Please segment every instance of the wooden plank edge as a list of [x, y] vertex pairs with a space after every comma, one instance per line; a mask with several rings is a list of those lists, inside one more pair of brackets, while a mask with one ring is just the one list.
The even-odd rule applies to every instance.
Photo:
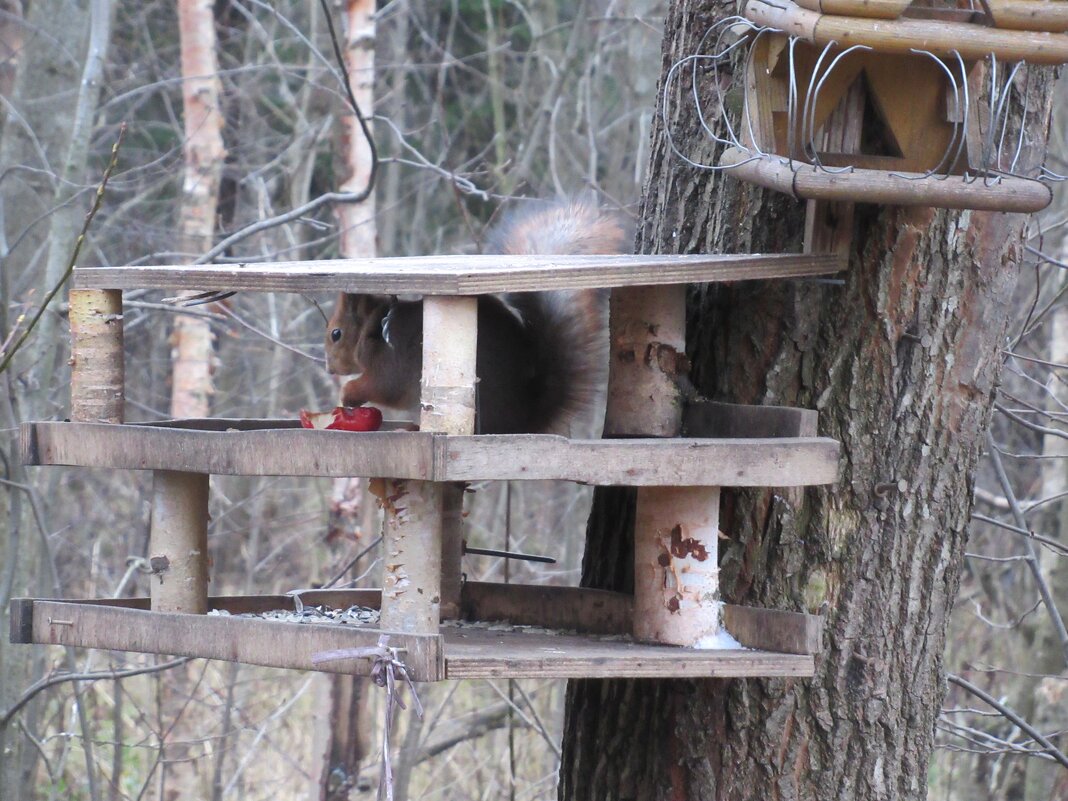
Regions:
[[9, 605], [9, 642], [16, 644], [28, 644], [33, 643], [33, 610], [34, 600], [27, 598], [13, 598]]
[[29, 466], [41, 465], [41, 460], [37, 432], [37, 422], [22, 422], [19, 427], [19, 454], [22, 465]]
[[[419, 635], [353, 626], [313, 625], [265, 619], [153, 612], [110, 605], [35, 600], [32, 606], [32, 628], [28, 642], [90, 648], [164, 654], [223, 660], [278, 668], [361, 675], [368, 675], [374, 663], [365, 658], [349, 658], [313, 664], [310, 657], [317, 652], [374, 646], [383, 634], [389, 635], [389, 646], [401, 649], [400, 656], [413, 680], [423, 682], [441, 680], [446, 672], [441, 634]], [[276, 649], [263, 656], [262, 642], [283, 634], [288, 647]], [[137, 647], [142, 635], [161, 644], [148, 651]], [[195, 638], [188, 633], [191, 625], [198, 630]]]
[[[486, 582], [469, 582], [464, 586], [463, 609], [465, 620], [506, 621], [516, 624], [571, 630], [589, 634], [630, 634], [633, 614], [633, 596], [622, 593], [586, 588], [509, 584]], [[817, 615], [728, 604], [723, 604], [723, 625], [745, 647], [761, 651], [800, 655], [813, 655], [821, 652], [824, 619]]]
[[[483, 678], [596, 679], [627, 678], [667, 679], [672, 678], [808, 678], [815, 674], [815, 659], [812, 655], [772, 654], [750, 651], [709, 651], [703, 659], [644, 660], [625, 657], [622, 649], [618, 660], [599, 657], [593, 660], [562, 656], [548, 664], [542, 660], [526, 660], [520, 657], [483, 658], [462, 656], [447, 640], [445, 646], [445, 680]], [[724, 654], [745, 653], [750, 659], [724, 658]], [[684, 649], [672, 647], [673, 654]]]
[[824, 621], [822, 616], [793, 612], [728, 604], [723, 605], [723, 627], [743, 646], [760, 650], [800, 655], [813, 655], [822, 652], [822, 641]]
[[621, 593], [585, 588], [469, 581], [464, 584], [461, 595], [462, 619], [484, 621], [507, 621], [514, 624], [569, 630], [587, 634], [621, 634], [630, 632], [634, 597]]
[[813, 438], [818, 436], [818, 411], [784, 406], [731, 404], [703, 399], [687, 402], [683, 412], [683, 436], [698, 438]]
[[[227, 611], [232, 615], [280, 610], [297, 610], [297, 595], [304, 606], [326, 606], [333, 609], [340, 609], [355, 606], [378, 609], [380, 605], [381, 593], [380, 589], [340, 589], [334, 590], [308, 589], [286, 594], [208, 596], [208, 610]], [[151, 600], [147, 597], [130, 598], [68, 599], [30, 599], [40, 601], [44, 600], [76, 605], [102, 606], [149, 611]]]
[[[638, 486], [718, 486], [731, 487], [818, 486], [837, 482], [841, 443], [826, 437], [725, 439], [689, 438], [589, 440], [570, 440], [549, 435], [480, 435], [471, 437], [453, 436], [435, 442], [434, 469], [437, 481], [525, 480], [563, 480], [593, 485]], [[654, 460], [667, 455], [674, 449], [681, 449], [690, 457], [706, 457], [704, 461], [668, 468]], [[744, 470], [730, 460], [744, 456]], [[627, 449], [646, 448], [645, 454], [627, 453]], [[530, 452], [523, 451], [524, 441], [532, 445]]]
[[[510, 257], [502, 269], [472, 267], [479, 257], [465, 257], [464, 268], [451, 273], [426, 271], [358, 273], [358, 261], [323, 262], [322, 270], [308, 271], [306, 262], [256, 264], [239, 270], [229, 265], [176, 265], [76, 268], [71, 283], [78, 289], [179, 289], [191, 286], [206, 290], [277, 291], [286, 292], [321, 291], [438, 295], [472, 295], [502, 292], [720, 282], [752, 279], [805, 277], [842, 271], [847, 265], [835, 254], [690, 254], [663, 256]], [[595, 271], [633, 261], [614, 275], [606, 276]], [[447, 266], [446, 257], [402, 257], [428, 263], [440, 262]], [[482, 258], [490, 265], [499, 266], [502, 256]], [[518, 267], [509, 265], [518, 259], [522, 262]], [[543, 267], [535, 264], [539, 260], [547, 262]]]

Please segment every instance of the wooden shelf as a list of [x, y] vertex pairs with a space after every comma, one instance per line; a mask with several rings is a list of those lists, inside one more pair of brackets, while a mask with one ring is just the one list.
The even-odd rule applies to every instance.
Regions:
[[509, 435], [455, 436], [423, 432], [387, 431], [360, 433], [300, 429], [290, 420], [236, 421], [190, 421], [149, 424], [31, 422], [21, 425], [20, 439], [23, 464], [161, 470], [227, 475], [350, 476], [403, 478], [436, 481], [525, 480], [559, 479], [598, 485], [657, 486], [803, 486], [833, 483], [837, 477], [839, 444], [831, 439], [811, 436], [734, 439], [695, 437], [669, 439], [574, 440], [552, 435]]
[[226, 290], [304, 292], [335, 291], [354, 293], [455, 295], [731, 281], [823, 275], [844, 270], [848, 263], [833, 254], [711, 254], [707, 255], [518, 256], [497, 255], [439, 256], [212, 265], [123, 266], [74, 269], [72, 284], [75, 289], [103, 289]]
[[[384, 632], [378, 628], [314, 623], [296, 623], [234, 615], [294, 607], [291, 596], [236, 596], [211, 598], [210, 608], [229, 611], [231, 615], [190, 615], [147, 611], [148, 599], [73, 601], [15, 599], [11, 609], [11, 642], [38, 643], [218, 659], [282, 668], [366, 675], [372, 665], [366, 658], [313, 663], [313, 656], [322, 652], [374, 646], [385, 633], [416, 681], [492, 677], [537, 678], [811, 676], [814, 670], [814, 653], [821, 644], [821, 619], [808, 615], [726, 606], [725, 626], [748, 648], [744, 650], [701, 650], [637, 643], [619, 637], [619, 628], [629, 629], [630, 596], [585, 589], [473, 583], [465, 587], [464, 607], [468, 615], [485, 612], [486, 619], [497, 620], [506, 612], [517, 625], [509, 628], [453, 624], [443, 626], [439, 635], [419, 635]], [[381, 595], [375, 590], [329, 590], [300, 593], [303, 604], [343, 608], [358, 605], [377, 607]], [[569, 613], [573, 628], [598, 633], [531, 631], [520, 628]], [[766, 643], [780, 644], [798, 653], [768, 650]]]
[[806, 200], [863, 202], [904, 206], [917, 206], [1027, 213], [1033, 213], [1048, 206], [1052, 199], [1052, 191], [1048, 185], [1035, 180], [1005, 176], [987, 181], [978, 176], [967, 181], [961, 176], [925, 176], [919, 173], [902, 173], [860, 168], [842, 172], [821, 170], [802, 161], [788, 161], [776, 155], [759, 156], [729, 147], [719, 161], [734, 177]]
[[833, 43], [842, 48], [858, 45], [866, 45], [881, 53], [909, 54], [915, 50], [926, 51], [943, 58], [956, 58], [956, 52], [966, 61], [982, 59], [994, 53], [1000, 61], [1055, 65], [1068, 62], [1068, 36], [1054, 32], [1006, 30], [969, 23], [941, 20], [901, 19], [893, 20], [830, 15], [806, 9], [789, 0], [749, 0], [743, 12], [748, 19], [758, 25], [779, 30], [821, 46]]

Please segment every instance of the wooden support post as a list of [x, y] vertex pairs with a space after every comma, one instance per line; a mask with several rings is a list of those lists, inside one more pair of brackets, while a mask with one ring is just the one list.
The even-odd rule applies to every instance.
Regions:
[[[386, 557], [381, 624], [384, 629], [416, 633], [436, 633], [442, 612], [451, 617], [460, 614], [460, 559], [462, 552], [462, 487], [415, 481], [391, 481], [385, 504], [384, 540]], [[463, 435], [474, 433], [477, 331], [477, 299], [470, 297], [431, 297], [423, 301], [423, 352], [420, 425], [421, 431]]]
[[[476, 408], [477, 297], [431, 297], [424, 300], [424, 333], [420, 430], [462, 435], [474, 434], [475, 430]], [[441, 615], [447, 618], [458, 618], [460, 610], [461, 566], [463, 543], [463, 484], [443, 486], [443, 513], [441, 577]]]
[[688, 646], [709, 645], [706, 639], [715, 637], [721, 626], [721, 605], [718, 599], [718, 549], [719, 487], [643, 487], [638, 490], [635, 529], [635, 594], [633, 632], [636, 639]]
[[423, 304], [423, 347], [420, 430], [458, 435], [473, 434], [475, 430], [475, 399], [477, 332], [477, 299], [473, 297], [438, 297], [426, 297]]
[[123, 422], [124, 388], [123, 332], [122, 295], [121, 290], [97, 290], [71, 289], [69, 297], [69, 317], [71, 332], [71, 419], [75, 421], [119, 423]]
[[688, 371], [685, 353], [685, 285], [639, 287], [612, 290], [610, 306], [610, 367], [605, 430], [605, 437], [649, 436], [676, 437], [681, 429], [683, 400], [677, 379]]
[[207, 539], [209, 475], [205, 474], [158, 470], [154, 472], [151, 511], [149, 557], [153, 571], [150, 594], [152, 611], [204, 614], [208, 608], [208, 562]]
[[442, 485], [443, 499], [442, 551], [441, 566], [441, 591], [442, 595], [441, 616], [447, 619], [455, 619], [461, 616], [462, 563], [464, 532], [463, 527], [463, 504], [465, 483], [450, 483]]
[[385, 560], [380, 623], [382, 630], [418, 634], [437, 634], [440, 620], [442, 535], [442, 500], [443, 484], [424, 481], [390, 479], [384, 499], [385, 520], [383, 538]]

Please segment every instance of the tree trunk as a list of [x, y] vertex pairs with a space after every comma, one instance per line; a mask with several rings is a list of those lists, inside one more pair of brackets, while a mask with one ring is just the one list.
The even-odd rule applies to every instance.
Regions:
[[[808, 281], [749, 282], [694, 289], [690, 294], [688, 344], [698, 390], [720, 401], [801, 406], [820, 410], [820, 433], [842, 441], [841, 475], [837, 486], [803, 491], [723, 491], [720, 591], [731, 602], [826, 615], [824, 648], [812, 679], [575, 682], [569, 687], [559, 797], [571, 801], [602, 799], [923, 799], [936, 718], [945, 690], [942, 659], [948, 613], [957, 589], [971, 503], [971, 489], [999, 373], [1023, 218], [997, 214], [863, 206], [857, 208], [850, 266], [842, 285]], [[784, 252], [800, 248], [804, 208], [786, 197], [750, 188], [719, 172], [691, 170], [670, 152], [658, 113], [637, 244], [641, 252]], [[626, 591], [631, 586], [632, 492], [600, 489], [589, 528], [583, 584]], [[680, 0], [672, 6], [666, 25], [663, 69], [700, 50], [708, 25], [734, 11], [734, 3]], [[687, 103], [690, 86], [675, 84], [668, 122], [677, 145], [694, 160], [713, 164], [718, 154]], [[1027, 81], [1034, 141], [1045, 142], [1049, 119], [1051, 72], [1030, 68]], [[717, 125], [716, 94], [708, 76], [698, 88], [707, 118]]]
[[[338, 674], [324, 674], [317, 679], [321, 685], [318, 693], [329, 713], [317, 719], [316, 759], [320, 761], [314, 798], [320, 801], [345, 801], [358, 782], [361, 767], [368, 755], [370, 734], [374, 727], [369, 700], [370, 683], [363, 677]], [[344, 51], [352, 92], [360, 109], [373, 129], [375, 58], [375, 0], [346, 0]], [[359, 204], [342, 204], [337, 210], [340, 228], [339, 249], [341, 257], [362, 258], [376, 256], [375, 198], [373, 193]], [[338, 191], [360, 192], [367, 186], [372, 167], [370, 146], [352, 109], [343, 115], [339, 150], [345, 178]], [[337, 478], [335, 482], [335, 497], [359, 497], [358, 507], [349, 506], [349, 525], [345, 525], [344, 504], [331, 509], [331, 524], [348, 528], [369, 541], [373, 536], [373, 529], [365, 523], [377, 520], [377, 509], [364, 481], [358, 478]], [[362, 561], [354, 568], [353, 575], [360, 575], [364, 568]]]
[[[183, 181], [179, 247], [191, 261], [213, 245], [220, 182], [225, 153], [222, 137], [223, 116], [221, 112], [215, 25], [212, 0], [178, 0], [185, 140], [184, 147], [185, 163]], [[172, 341], [172, 384], [171, 413], [173, 417], [207, 417], [210, 412], [213, 381], [214, 338], [207, 320], [201, 317], [179, 315], [175, 319]]]

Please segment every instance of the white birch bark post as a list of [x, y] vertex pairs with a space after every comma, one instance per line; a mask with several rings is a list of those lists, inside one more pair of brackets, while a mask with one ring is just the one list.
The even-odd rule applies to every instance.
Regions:
[[[462, 493], [433, 482], [392, 480], [386, 500], [384, 536], [385, 558], [381, 619], [383, 629], [422, 633], [437, 633], [443, 600], [448, 612], [459, 609], [459, 565], [461, 528], [457, 523], [457, 501], [462, 509]], [[458, 297], [426, 297], [423, 304], [423, 352], [420, 430], [454, 434], [474, 433], [477, 326], [477, 299]], [[443, 547], [444, 497], [450, 495], [449, 521], [450, 542]], [[443, 589], [447, 586], [452, 596], [443, 599]], [[443, 554], [449, 561], [443, 565]]]
[[610, 304], [610, 366], [605, 429], [605, 437], [647, 436], [674, 437], [681, 431], [682, 401], [676, 378], [685, 367], [685, 285], [634, 287], [612, 290]]
[[153, 611], [204, 614], [208, 608], [208, 561], [207, 540], [209, 475], [171, 471], [154, 471], [152, 492], [149, 557], [153, 572], [151, 579], [150, 606]]
[[[718, 598], [718, 537], [719, 487], [642, 487], [638, 489], [635, 528], [635, 597], [633, 632], [636, 639], [691, 646], [719, 632], [720, 620]], [[676, 437], [680, 434], [683, 402], [678, 378], [688, 370], [685, 358], [685, 285], [620, 289], [612, 291], [610, 311], [611, 356], [605, 436], [623, 437], [630, 436]]]
[[69, 298], [69, 318], [71, 333], [71, 417], [72, 421], [122, 423], [124, 413], [124, 372], [122, 294], [120, 290], [71, 290]]
[[699, 645], [703, 638], [716, 636], [721, 625], [718, 595], [718, 551], [719, 487], [643, 487], [638, 490], [635, 529], [635, 595], [633, 632], [636, 639], [688, 646]]

